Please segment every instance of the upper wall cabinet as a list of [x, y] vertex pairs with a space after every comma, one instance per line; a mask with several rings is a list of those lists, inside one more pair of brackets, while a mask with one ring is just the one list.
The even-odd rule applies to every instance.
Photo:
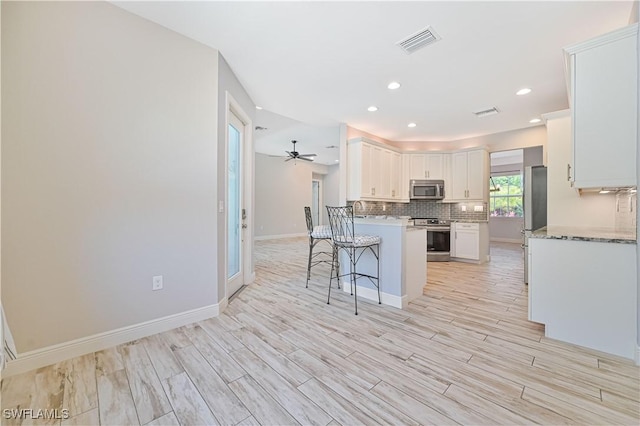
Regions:
[[596, 38], [565, 48], [568, 85], [572, 116], [573, 152], [573, 165], [567, 165], [567, 173], [576, 188], [622, 187], [637, 185], [636, 167], [637, 131], [638, 109], [637, 103], [638, 87], [638, 58], [637, 43], [638, 23]]
[[443, 166], [443, 154], [438, 153], [436, 154], [408, 154], [410, 159], [410, 179], [444, 179]]
[[401, 175], [401, 165], [402, 157], [400, 153], [383, 147], [378, 143], [362, 138], [357, 138], [348, 141], [348, 189], [347, 196], [348, 200], [395, 201], [400, 202], [404, 201], [408, 202], [408, 197], [403, 198], [404, 193], [400, 179]]
[[472, 151], [451, 153], [451, 177], [450, 194], [445, 193], [446, 201], [488, 201], [489, 169], [489, 154], [484, 150], [476, 150]]

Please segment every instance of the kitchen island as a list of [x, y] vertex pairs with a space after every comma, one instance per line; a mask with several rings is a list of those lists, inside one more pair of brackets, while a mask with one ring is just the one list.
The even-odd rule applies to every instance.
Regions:
[[608, 229], [565, 227], [546, 227], [533, 232], [529, 240], [529, 320], [545, 324], [545, 336], [632, 359], [636, 358], [637, 304], [637, 274], [635, 263], [637, 247], [635, 229]]
[[[426, 232], [424, 227], [415, 227], [411, 225], [409, 219], [383, 216], [373, 217], [356, 217], [354, 221], [355, 234], [360, 235], [375, 235], [381, 237], [380, 250], [380, 290], [382, 303], [399, 308], [405, 308], [410, 301], [420, 296], [426, 283], [427, 273], [426, 250]], [[366, 278], [357, 278], [357, 296], [378, 302], [377, 288]], [[367, 250], [359, 260], [357, 266], [357, 271], [375, 276], [377, 272], [376, 258]], [[350, 266], [349, 258], [342, 250], [340, 256], [341, 274], [348, 274]], [[343, 291], [350, 292], [349, 277], [345, 276], [340, 281], [344, 283]]]

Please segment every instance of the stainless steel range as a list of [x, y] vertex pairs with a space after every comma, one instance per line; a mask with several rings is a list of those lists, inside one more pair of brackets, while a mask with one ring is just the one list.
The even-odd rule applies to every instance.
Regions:
[[427, 236], [427, 261], [450, 261], [450, 220], [440, 220], [436, 218], [414, 218], [414, 226], [426, 226]]

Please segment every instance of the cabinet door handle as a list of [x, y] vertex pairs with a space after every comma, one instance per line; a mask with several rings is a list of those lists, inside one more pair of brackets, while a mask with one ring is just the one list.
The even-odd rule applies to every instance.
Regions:
[[571, 181], [571, 165], [569, 164], [567, 164], [567, 181]]

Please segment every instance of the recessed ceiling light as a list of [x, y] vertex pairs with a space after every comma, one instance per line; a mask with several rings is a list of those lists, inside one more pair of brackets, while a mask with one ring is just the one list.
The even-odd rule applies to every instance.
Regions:
[[336, 158], [335, 162], [339, 162], [338, 158], [337, 160]]
[[516, 95], [524, 95], [529, 94], [532, 90], [529, 88], [522, 88], [516, 92]]
[[539, 118], [536, 118], [532, 119], [528, 122], [533, 124], [541, 122], [541, 119]]
[[257, 106], [256, 104], [256, 108], [257, 110], [261, 110], [264, 109], [260, 106]]
[[408, 127], [412, 128], [416, 127], [416, 123], [412, 123], [414, 122], [410, 123], [409, 122]]
[[398, 89], [401, 85], [400, 83], [394, 81], [390, 83], [389, 83], [387, 87], [392, 90]]
[[599, 193], [602, 194], [607, 194], [611, 192], [610, 190], [600, 190]]
[[373, 105], [371, 106], [370, 106], [366, 109], [370, 112], [374, 112], [378, 110], [378, 107], [377, 107]]

